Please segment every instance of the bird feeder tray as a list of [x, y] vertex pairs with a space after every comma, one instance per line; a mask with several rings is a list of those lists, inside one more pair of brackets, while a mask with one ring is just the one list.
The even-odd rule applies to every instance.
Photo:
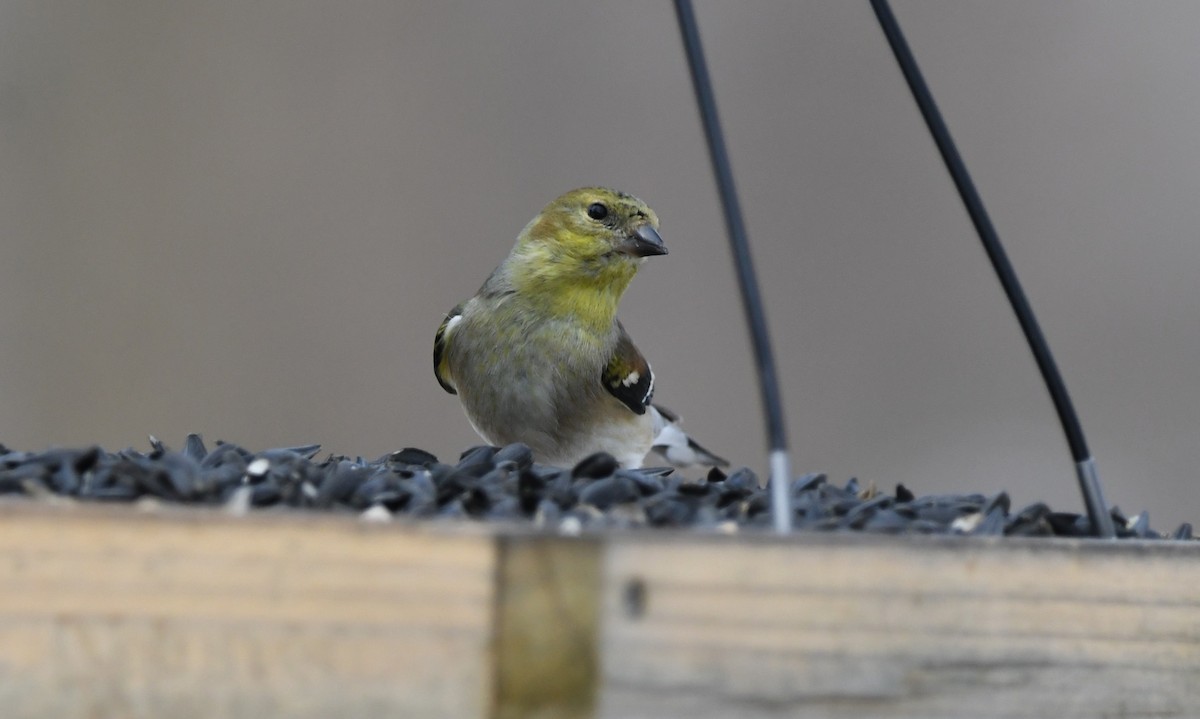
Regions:
[[344, 516], [291, 512], [230, 516], [211, 510], [6, 501], [0, 505], [0, 698], [6, 719], [111, 717], [238, 718], [597, 717], [1007, 717], [1188, 716], [1200, 703], [1200, 545], [1192, 542], [800, 533], [786, 538], [750, 532], [726, 535], [685, 531], [609, 530], [569, 537], [518, 527], [457, 521], [370, 523]]

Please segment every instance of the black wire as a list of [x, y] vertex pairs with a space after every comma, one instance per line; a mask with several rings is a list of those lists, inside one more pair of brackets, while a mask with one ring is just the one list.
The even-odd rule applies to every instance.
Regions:
[[698, 107], [708, 144], [719, 193], [747, 321], [751, 336], [768, 433], [770, 450], [786, 450], [787, 444], [783, 408], [764, 309], [750, 253], [748, 241], [715, 103], [715, 99], [705, 60], [694, 13], [690, 0], [675, 0], [676, 12], [692, 79]]
[[[1090, 467], [1092, 460], [1081, 425], [1053, 356], [986, 210], [901, 30], [887, 0], [870, 0], [877, 18], [979, 236], [1029, 345], [1052, 400], [1077, 469], [1086, 463]], [[1092, 481], [1086, 483], [1081, 472], [1080, 483], [1091, 524], [1099, 536], [1114, 536], [1111, 519], [1092, 468]]]

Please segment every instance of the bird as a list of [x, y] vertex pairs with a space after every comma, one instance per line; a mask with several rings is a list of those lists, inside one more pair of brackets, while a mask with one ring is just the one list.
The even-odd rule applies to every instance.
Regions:
[[528, 445], [536, 462], [567, 468], [598, 452], [610, 453], [624, 468], [640, 468], [651, 450], [675, 466], [727, 466], [729, 462], [703, 448], [681, 429], [677, 414], [653, 402], [656, 375], [617, 316], [618, 303], [646, 258], [667, 255], [656, 213], [635, 196], [604, 187], [586, 187], [568, 191], [547, 204], [520, 232], [509, 254], [492, 272], [474, 296], [449, 311], [436, 331], [433, 356], [436, 379], [446, 392], [457, 395], [474, 430], [489, 444], [500, 446], [518, 442]]

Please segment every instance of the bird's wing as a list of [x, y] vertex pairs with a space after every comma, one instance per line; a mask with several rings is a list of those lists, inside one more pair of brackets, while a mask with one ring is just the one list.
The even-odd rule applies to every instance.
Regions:
[[452, 331], [456, 324], [462, 320], [462, 303], [453, 308], [446, 316], [438, 328], [435, 338], [433, 361], [436, 378], [443, 389], [451, 394], [457, 394], [457, 390], [450, 370], [446, 352], [447, 345]]
[[601, 381], [605, 389], [635, 413], [639, 415], [645, 414], [653, 396], [654, 386], [653, 373], [649, 364], [637, 348], [622, 325], [618, 322], [619, 337], [615, 347], [601, 375]]
[[729, 465], [728, 461], [714, 454], [700, 445], [682, 430], [678, 415], [661, 405], [652, 405], [651, 410], [655, 437], [652, 450], [666, 459], [670, 464], [680, 467], [687, 467], [695, 465], [724, 467]]

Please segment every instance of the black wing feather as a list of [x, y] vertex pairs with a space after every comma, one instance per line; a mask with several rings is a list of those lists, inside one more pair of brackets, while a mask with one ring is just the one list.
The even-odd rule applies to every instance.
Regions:
[[605, 389], [635, 413], [641, 415], [645, 413], [652, 400], [654, 388], [653, 373], [649, 364], [637, 348], [623, 327], [618, 321], [619, 338], [612, 355], [602, 372], [601, 381]]
[[441, 387], [450, 394], [458, 394], [450, 373], [446, 355], [447, 331], [453, 320], [461, 317], [462, 303], [453, 308], [446, 316], [440, 325], [436, 333], [433, 357], [434, 368], [436, 377]]

